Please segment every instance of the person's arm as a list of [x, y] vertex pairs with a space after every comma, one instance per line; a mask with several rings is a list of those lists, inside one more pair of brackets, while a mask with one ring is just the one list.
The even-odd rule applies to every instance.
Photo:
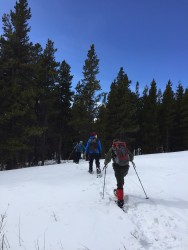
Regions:
[[111, 160], [112, 156], [112, 149], [111, 147], [105, 156], [105, 160], [104, 163], [105, 167]]
[[85, 146], [82, 144], [82, 151], [85, 152], [86, 150]]
[[98, 140], [98, 146], [99, 154], [101, 154], [102, 150], [102, 146], [100, 140]]
[[90, 139], [89, 139], [86, 145], [86, 146], [85, 150], [88, 155], [89, 151], [88, 153], [89, 150], [89, 145]]
[[129, 160], [132, 162], [134, 158], [134, 155], [130, 152], [131, 151], [127, 148], [129, 156]]

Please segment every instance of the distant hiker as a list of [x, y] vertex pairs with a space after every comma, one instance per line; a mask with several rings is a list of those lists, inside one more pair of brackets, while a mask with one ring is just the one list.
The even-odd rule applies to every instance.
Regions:
[[93, 174], [93, 162], [95, 158], [95, 161], [97, 173], [99, 176], [101, 173], [100, 166], [100, 162], [99, 160], [101, 156], [102, 148], [100, 140], [97, 138], [97, 134], [94, 132], [93, 132], [88, 140], [86, 147], [86, 155], [88, 155], [89, 161], [89, 173]]
[[[73, 143], [73, 150], [71, 152], [68, 159], [70, 159], [72, 157], [74, 163], [75, 162], [75, 149], [77, 144], [78, 144], [78, 142], [75, 142]], [[72, 157], [73, 156], [73, 157]]]
[[82, 140], [81, 142], [80, 140], [80, 142], [76, 144], [75, 149], [74, 157], [73, 161], [78, 164], [81, 157], [81, 154], [85, 152], [85, 147]]
[[127, 174], [129, 169], [129, 161], [131, 161], [132, 162], [134, 157], [133, 155], [126, 146], [126, 143], [121, 141], [117, 139], [114, 139], [113, 142], [112, 146], [109, 150], [105, 157], [105, 161], [104, 163], [106, 168], [107, 166], [107, 165], [111, 160], [112, 158], [113, 162], [113, 166], [114, 172], [116, 178], [117, 184], [117, 189], [114, 189], [114, 193], [116, 196], [118, 200], [117, 203], [119, 207], [123, 207], [124, 203], [124, 197], [123, 190], [124, 182], [124, 178]]
[[82, 145], [82, 150], [80, 155], [80, 159], [84, 159], [85, 157], [85, 147], [82, 140], [81, 142], [80, 140], [80, 142]]

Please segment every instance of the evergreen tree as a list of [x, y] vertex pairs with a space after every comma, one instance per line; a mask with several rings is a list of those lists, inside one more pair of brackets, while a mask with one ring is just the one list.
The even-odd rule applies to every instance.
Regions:
[[142, 153], [147, 153], [144, 151], [148, 149], [145, 149], [145, 145], [143, 131], [142, 133], [145, 123], [145, 113], [147, 110], [143, 107], [145, 107], [145, 103], [147, 103], [149, 89], [147, 85], [144, 88], [142, 95], [142, 97], [140, 99], [141, 107], [140, 114], [140, 118], [139, 122], [140, 126], [140, 143], [142, 147]]
[[183, 106], [183, 102], [184, 90], [182, 85], [180, 84], [179, 84], [176, 91], [175, 96], [175, 113], [174, 128], [173, 133], [174, 137], [173, 144], [174, 145], [173, 148], [175, 151], [180, 151], [184, 149], [183, 141], [184, 137], [184, 135], [182, 127], [184, 116], [182, 110]]
[[180, 109], [181, 115], [181, 128], [180, 128], [182, 132], [183, 138], [182, 140], [183, 150], [188, 150], [188, 87], [187, 89], [186, 87], [185, 92], [183, 96], [181, 110]]
[[79, 136], [82, 140], [86, 140], [88, 137], [88, 133], [92, 131], [94, 127], [95, 120], [97, 115], [98, 107], [97, 103], [99, 99], [99, 98], [96, 94], [97, 91], [101, 90], [100, 82], [97, 78], [97, 74], [99, 73], [99, 60], [96, 54], [94, 44], [92, 44], [88, 52], [87, 57], [87, 58], [83, 67], [83, 77], [82, 81], [77, 84], [76, 88], [76, 92], [74, 101], [73, 112], [73, 124], [75, 124], [74, 129], [75, 127], [75, 131], [77, 131]]
[[88, 52], [86, 61], [85, 59], [85, 64], [83, 67], [83, 75], [84, 77], [82, 81], [83, 87], [84, 101], [88, 111], [90, 115], [90, 123], [92, 124], [96, 115], [96, 105], [98, 100], [96, 96], [96, 91], [102, 90], [101, 89], [100, 82], [96, 77], [99, 72], [99, 60], [96, 54], [94, 44], [92, 44], [89, 51]]
[[110, 145], [113, 139], [117, 137], [117, 132], [119, 124], [117, 117], [118, 112], [117, 107], [119, 107], [118, 95], [117, 86], [118, 88], [116, 81], [114, 80], [111, 85], [110, 87], [110, 91], [108, 97], [106, 108], [106, 119], [105, 126], [106, 136], [105, 141]]
[[46, 46], [42, 54], [39, 66], [40, 66], [38, 84], [38, 94], [37, 92], [38, 100], [38, 107], [39, 113], [38, 117], [40, 126], [43, 132], [42, 135], [40, 144], [42, 165], [44, 165], [45, 159], [51, 159], [54, 154], [54, 146], [53, 135], [50, 135], [50, 132], [52, 132], [53, 121], [50, 119], [55, 111], [53, 107], [55, 100], [55, 85], [58, 80], [58, 68], [59, 64], [55, 58], [55, 52], [58, 50], [54, 48], [54, 42], [48, 39]]
[[158, 117], [159, 111], [157, 103], [157, 89], [155, 80], [153, 78], [153, 80], [150, 85], [149, 93], [147, 95], [147, 89], [146, 87], [145, 92], [143, 98], [142, 119], [141, 131], [142, 135], [143, 152], [146, 153], [152, 153], [157, 151], [159, 147], [159, 143], [160, 139], [159, 134], [159, 130]]
[[130, 85], [131, 81], [129, 81], [128, 76], [124, 72], [123, 68], [121, 67], [117, 77], [111, 85], [111, 87], [106, 108], [107, 109], [106, 118], [106, 129], [108, 132], [107, 138], [107, 142], [110, 143], [115, 137], [128, 142], [131, 143], [134, 141], [135, 137], [134, 133], [137, 132], [138, 128], [136, 124], [135, 113], [135, 94], [130, 91]]
[[3, 22], [3, 30], [4, 32], [0, 39], [1, 54], [0, 57], [0, 64], [1, 72], [0, 87], [3, 91], [1, 93], [1, 100], [3, 104], [3, 107], [0, 112], [0, 125], [4, 135], [2, 138], [0, 148], [4, 166], [8, 169], [11, 169], [17, 166], [24, 166], [26, 161], [28, 160], [31, 149], [31, 139], [34, 133], [32, 128], [35, 118], [34, 112], [35, 98], [35, 90], [32, 83], [32, 76], [33, 72], [32, 67], [32, 60], [31, 55], [32, 45], [29, 41], [28, 33], [31, 29], [28, 25], [28, 21], [31, 17], [31, 13], [26, 0], [21, 0], [15, 4], [14, 11], [10, 11], [9, 15], [4, 15], [2, 20]]
[[159, 89], [157, 95], [157, 99], [158, 115], [158, 120], [159, 136], [159, 145], [157, 151], [158, 152], [164, 152], [164, 148], [162, 135], [163, 127], [163, 123], [162, 110], [162, 106], [163, 94], [161, 90], [162, 89]]
[[173, 146], [174, 146], [172, 142], [173, 140], [173, 133], [175, 114], [175, 104], [174, 93], [172, 89], [172, 84], [170, 80], [169, 80], [166, 86], [166, 88], [163, 94], [163, 98], [161, 106], [161, 110], [162, 126], [162, 144], [163, 142], [165, 152], [168, 152], [173, 150]]
[[142, 103], [142, 98], [140, 97], [139, 86], [139, 82], [136, 83], [135, 96], [135, 122], [137, 125], [138, 130], [136, 134], [136, 139], [133, 145], [134, 150], [135, 148], [135, 154], [137, 149], [142, 147], [142, 142], [141, 144], [142, 138], [141, 123], [141, 119]]
[[83, 91], [83, 84], [79, 81], [77, 85], [76, 85], [74, 97], [74, 103], [72, 109], [72, 115], [73, 117], [71, 123], [72, 128], [73, 126], [74, 138], [74, 142], [78, 142], [80, 140], [86, 140], [88, 135], [87, 130], [88, 132], [88, 121], [89, 119], [87, 111], [84, 100]]
[[73, 91], [71, 90], [72, 80], [73, 77], [70, 72], [70, 66], [65, 62], [67, 61], [62, 61], [62, 62], [59, 69], [59, 76], [58, 83], [56, 83], [55, 88], [55, 93], [54, 112], [51, 118], [54, 122], [53, 127], [52, 127], [55, 135], [53, 136], [58, 140], [55, 140], [56, 144], [59, 147], [56, 147], [57, 155], [57, 161], [59, 164], [62, 158], [66, 159], [68, 155], [68, 145], [70, 148], [70, 141], [69, 136], [70, 138], [71, 132], [70, 121], [72, 116], [71, 113], [71, 103], [73, 100]]
[[106, 142], [105, 137], [106, 139], [106, 134], [110, 131], [106, 130], [108, 131], [105, 130], [106, 120], [106, 107], [107, 97], [107, 93], [102, 93], [101, 96], [101, 101], [100, 99], [101, 104], [98, 107], [98, 111], [96, 120], [94, 126], [94, 130], [96, 131], [100, 131], [100, 139], [103, 143], [103, 153], [107, 151], [109, 146]]

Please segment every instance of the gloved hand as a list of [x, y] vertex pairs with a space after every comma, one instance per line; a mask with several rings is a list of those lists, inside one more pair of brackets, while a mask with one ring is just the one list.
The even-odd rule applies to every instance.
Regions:
[[134, 162], [132, 160], [131, 162], [134, 168], [136, 168], [136, 166]]
[[104, 165], [103, 170], [107, 168], [107, 164], [105, 162]]

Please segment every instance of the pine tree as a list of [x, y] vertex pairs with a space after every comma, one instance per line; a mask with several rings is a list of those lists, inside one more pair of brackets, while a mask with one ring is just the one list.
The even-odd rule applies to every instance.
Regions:
[[173, 150], [173, 142], [172, 144], [173, 138], [173, 133], [175, 114], [175, 104], [174, 93], [172, 89], [172, 84], [170, 80], [169, 80], [166, 86], [165, 90], [163, 94], [163, 98], [161, 106], [161, 110], [162, 126], [162, 144], [163, 142], [165, 152], [168, 152]]
[[107, 140], [109, 144], [114, 138], [118, 138], [122, 140], [126, 141], [132, 144], [135, 138], [135, 133], [137, 132], [138, 128], [136, 124], [135, 110], [136, 110], [135, 102], [136, 100], [135, 95], [130, 89], [130, 85], [131, 81], [127, 78], [129, 77], [124, 73], [122, 66], [116, 78], [111, 85], [111, 87], [106, 108], [107, 109], [106, 120], [106, 130], [108, 131]]
[[96, 131], [100, 131], [100, 139], [103, 143], [103, 152], [105, 152], [107, 151], [109, 146], [106, 142], [106, 136], [109, 132], [109, 131], [105, 129], [106, 125], [106, 99], [107, 93], [105, 93], [102, 95], [103, 97], [102, 103], [101, 103], [98, 108], [98, 112], [96, 120], [94, 126], [94, 130]]
[[140, 126], [140, 143], [142, 147], [142, 153], [146, 153], [147, 151], [147, 149], [145, 149], [145, 144], [143, 131], [145, 124], [145, 112], [147, 112], [147, 110], [143, 107], [145, 107], [145, 103], [147, 103], [149, 89], [147, 85], [144, 88], [142, 95], [142, 97], [140, 99], [141, 107], [140, 114], [140, 118], [139, 122]]
[[74, 134], [74, 142], [78, 142], [80, 140], [86, 140], [88, 135], [88, 121], [89, 119], [87, 110], [85, 105], [83, 93], [83, 84], [79, 81], [75, 88], [74, 101], [72, 109], [72, 115], [73, 117], [71, 123], [72, 128], [73, 126]]
[[108, 96], [106, 108], [106, 120], [105, 124], [106, 138], [105, 138], [108, 145], [110, 145], [113, 139], [117, 137], [117, 132], [119, 125], [119, 121], [117, 118], [117, 116], [118, 112], [117, 107], [119, 107], [118, 93], [117, 88], [118, 87], [116, 81], [114, 80], [111, 85], [110, 87], [110, 91]]
[[83, 77], [82, 81], [77, 84], [76, 88], [76, 92], [74, 101], [75, 101], [73, 108], [73, 124], [75, 124], [74, 129], [75, 127], [75, 131], [77, 131], [79, 136], [81, 140], [86, 140], [88, 136], [88, 133], [92, 131], [94, 127], [94, 125], [98, 110], [98, 106], [97, 103], [99, 98], [98, 97], [96, 93], [97, 91], [101, 90], [100, 82], [97, 78], [97, 74], [99, 73], [99, 60], [96, 54], [94, 44], [92, 44], [88, 52], [87, 57], [87, 58], [83, 67]]
[[188, 150], [188, 87], [187, 89], [186, 87], [185, 92], [183, 96], [181, 110], [180, 109], [181, 115], [181, 128], [180, 128], [182, 132], [183, 137], [182, 142], [182, 147], [184, 150]]
[[141, 149], [142, 144], [141, 143], [142, 138], [141, 123], [140, 124], [141, 120], [141, 116], [142, 104], [142, 100], [141, 102], [142, 98], [140, 97], [139, 86], [139, 82], [136, 83], [135, 96], [135, 122], [137, 125], [138, 130], [137, 131], [136, 135], [136, 139], [133, 145], [134, 150], [135, 148], [135, 153], [137, 153], [137, 149]]
[[183, 102], [184, 90], [182, 85], [180, 84], [179, 84], [176, 91], [175, 96], [175, 116], [174, 125], [173, 136], [174, 134], [173, 143], [173, 149], [176, 151], [180, 151], [184, 149], [183, 141], [184, 137], [184, 135], [182, 127], [184, 116], [182, 110], [183, 106]]
[[95, 116], [96, 104], [97, 100], [96, 95], [96, 91], [97, 91], [101, 90], [100, 81], [96, 79], [96, 77], [99, 72], [99, 60], [97, 57], [95, 50], [94, 44], [92, 44], [89, 51], [88, 52], [86, 61], [85, 59], [85, 64], [83, 67], [83, 75], [84, 77], [82, 81], [83, 87], [84, 101], [86, 105], [88, 111], [90, 115], [90, 123], [92, 124], [94, 120]]
[[26, 161], [27, 161], [31, 150], [30, 140], [33, 136], [32, 127], [35, 117], [34, 112], [35, 98], [35, 90], [32, 83], [32, 60], [31, 55], [32, 45], [29, 41], [29, 37], [28, 35], [30, 28], [28, 25], [28, 21], [31, 17], [30, 9], [26, 0], [22, 0], [16, 2], [14, 11], [10, 11], [10, 15], [3, 15], [3, 30], [4, 32], [0, 39], [1, 54], [0, 59], [1, 72], [0, 87], [3, 91], [1, 94], [1, 100], [3, 104], [3, 108], [1, 108], [0, 119], [1, 127], [4, 135], [2, 139], [0, 149], [3, 156], [3, 163], [8, 170], [18, 166], [24, 166]]
[[42, 61], [43, 51], [43, 50], [41, 45], [37, 43], [38, 44], [33, 45], [31, 53], [32, 55], [32, 67], [33, 73], [32, 77], [34, 89], [35, 89], [35, 103], [34, 107], [35, 119], [34, 126], [32, 127], [33, 131], [33, 137], [31, 142], [32, 146], [32, 150], [29, 165], [38, 165], [40, 160], [41, 160], [41, 154], [42, 150], [41, 145], [41, 140], [44, 132], [44, 128], [42, 127], [41, 114], [41, 95], [43, 91], [41, 84], [42, 80], [41, 77], [43, 69]]
[[73, 100], [73, 91], [71, 90], [72, 80], [73, 77], [70, 72], [70, 66], [66, 63], [65, 59], [61, 64], [59, 70], [58, 84], [57, 82], [54, 89], [55, 92], [54, 111], [51, 117], [52, 121], [54, 121], [53, 124], [53, 129], [55, 134], [54, 137], [57, 138], [56, 142], [56, 145], [59, 147], [56, 149], [57, 153], [57, 162], [60, 163], [62, 158], [66, 159], [68, 155], [68, 145], [70, 148], [70, 141], [69, 136], [70, 138], [71, 132], [70, 121], [72, 116], [71, 113], [71, 103]]
[[146, 153], [152, 153], [158, 151], [159, 146], [160, 142], [159, 129], [158, 119], [159, 115], [159, 111], [157, 103], [157, 89], [155, 80], [153, 78], [153, 80], [150, 85], [149, 93], [147, 94], [146, 94], [147, 89], [146, 87], [143, 100], [142, 117], [142, 121], [141, 130], [142, 136], [143, 152]]
[[37, 94], [38, 98], [38, 111], [39, 109], [38, 120], [39, 124], [42, 130], [42, 135], [40, 145], [40, 155], [42, 162], [43, 166], [46, 158], [51, 159], [54, 151], [54, 146], [53, 135], [49, 135], [52, 131], [51, 127], [53, 127], [53, 121], [50, 119], [54, 112], [53, 106], [55, 101], [55, 90], [54, 92], [56, 82], [58, 82], [58, 67], [60, 63], [56, 62], [55, 55], [57, 49], [54, 48], [54, 42], [48, 39], [46, 46], [41, 56], [40, 65], [39, 63], [39, 67], [38, 92]]

